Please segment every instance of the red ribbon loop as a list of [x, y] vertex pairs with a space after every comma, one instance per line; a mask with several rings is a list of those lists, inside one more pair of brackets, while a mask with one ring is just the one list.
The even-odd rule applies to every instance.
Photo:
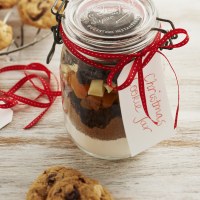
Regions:
[[[0, 104], [0, 108], [4, 109], [11, 108], [17, 105], [28, 105], [33, 107], [44, 108], [46, 109], [37, 117], [30, 123], [24, 129], [28, 129], [32, 127], [38, 123], [39, 121], [48, 110], [54, 102], [56, 98], [56, 97], [61, 96], [61, 91], [59, 91], [59, 86], [58, 81], [54, 74], [48, 69], [43, 65], [39, 63], [32, 63], [28, 65], [17, 65], [5, 67], [0, 69], [0, 73], [2, 73], [12, 71], [23, 71], [25, 75], [22, 79], [17, 82], [10, 90], [6, 92], [2, 90], [0, 90], [0, 99], [4, 103]], [[28, 82], [30, 82], [34, 89], [39, 92], [39, 96], [34, 99], [31, 99], [23, 96], [17, 95], [16, 92], [19, 91], [22, 86]], [[56, 92], [55, 90], [54, 92], [51, 88], [51, 76], [52, 74], [56, 82], [57, 88]], [[43, 72], [47, 75], [45, 79], [43, 77], [33, 73], [29, 74], [27, 73], [31, 71], [36, 71]], [[47, 103], [43, 103], [39, 101], [38, 102], [39, 97], [47, 96], [49, 102]], [[41, 84], [43, 88], [41, 88], [34, 83], [32, 79], [37, 79]]]
[[[186, 30], [180, 28], [172, 30], [168, 32], [161, 37], [161, 33], [158, 33], [156, 37], [152, 43], [148, 46], [139, 52], [135, 52], [129, 55], [119, 54], [105, 53], [95, 52], [81, 47], [72, 42], [65, 33], [63, 29], [62, 25], [60, 25], [60, 34], [65, 45], [69, 50], [72, 54], [82, 61], [91, 66], [105, 70], [109, 70], [110, 72], [107, 79], [107, 82], [109, 86], [116, 90], [122, 90], [128, 87], [134, 80], [136, 75], [138, 74], [139, 88], [140, 95], [143, 107], [146, 114], [151, 120], [154, 124], [158, 123], [152, 120], [148, 112], [145, 91], [144, 83], [143, 68], [150, 62], [154, 55], [158, 52], [160, 48], [167, 49], [178, 48], [183, 46], [187, 44], [189, 40], [188, 34]], [[129, 62], [133, 62], [132, 66], [126, 79], [120, 86], [113, 87], [112, 82], [115, 76], [119, 74], [123, 69]], [[107, 59], [112, 59], [119, 60], [115, 67], [106, 66], [96, 62], [86, 57], [89, 56], [94, 58]], [[183, 34], [185, 37], [183, 40], [176, 44], [170, 44], [166, 46], [166, 42], [174, 36]], [[179, 96], [178, 101], [177, 112], [175, 122], [175, 127], [177, 126], [177, 122], [179, 105]], [[176, 72], [173, 70], [174, 74]], [[84, 56], [84, 54], [88, 56]], [[172, 68], [171, 64], [170, 65]], [[177, 83], [178, 85], [178, 80]]]
[[[155, 54], [159, 49], [160, 48], [168, 49], [181, 47], [188, 43], [189, 39], [189, 37], [187, 31], [183, 29], [176, 29], [172, 30], [167, 33], [161, 38], [160, 39], [161, 34], [159, 32], [153, 42], [148, 46], [141, 51], [127, 55], [121, 54], [114, 54], [94, 52], [90, 50], [81, 47], [77, 45], [70, 41], [70, 40], [65, 33], [61, 24], [60, 29], [60, 33], [64, 43], [67, 48], [69, 49], [71, 53], [84, 62], [94, 67], [99, 68], [105, 70], [110, 70], [110, 73], [107, 80], [108, 85], [112, 87], [112, 81], [115, 76], [129, 63], [134, 59], [132, 67], [135, 70], [130, 70], [133, 72], [128, 74], [128, 76], [124, 83], [120, 86], [115, 87], [114, 89], [119, 90], [125, 89], [127, 87], [131, 84], [133, 79], [132, 77], [136, 75], [138, 72], [139, 68], [144, 68], [150, 61]], [[115, 59], [120, 61], [118, 63], [115, 67], [105, 66], [90, 59], [89, 59], [85, 56], [83, 54], [90, 56], [94, 58], [109, 59]], [[179, 35], [184, 33], [185, 37], [182, 41], [177, 44], [169, 45], [168, 46], [164, 46], [166, 42], [174, 36]], [[143, 62], [139, 62], [137, 58], [141, 58], [145, 60]], [[142, 65], [141, 67], [138, 65]]]

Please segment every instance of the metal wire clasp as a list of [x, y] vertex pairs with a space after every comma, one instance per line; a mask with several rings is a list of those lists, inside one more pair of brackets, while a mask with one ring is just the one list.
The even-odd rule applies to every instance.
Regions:
[[[55, 1], [51, 9], [51, 13], [56, 16], [57, 25], [51, 27], [51, 31], [53, 32], [53, 36], [54, 40], [52, 47], [47, 57], [46, 63], [49, 64], [54, 54], [55, 50], [56, 44], [62, 44], [63, 42], [59, 32], [59, 27], [61, 23], [62, 18], [65, 17], [63, 13], [63, 12], [65, 9], [68, 3], [68, 0], [62, 0], [62, 2], [59, 6], [59, 1], [61, 0], [55, 0]], [[56, 9], [57, 8], [59, 9]]]
[[[173, 45], [173, 41], [171, 41], [178, 38], [178, 35], [175, 35], [169, 39], [170, 40], [166, 42], [163, 46], [163, 47], [160, 48], [160, 50], [166, 49], [170, 50], [174, 49], [172, 48], [168, 49], [170, 48], [164, 48], [170, 44], [171, 45]], [[169, 23], [173, 31], [175, 28], [175, 27], [172, 21], [168, 20], [169, 19], [165, 19], [159, 18], [157, 16], [156, 20]], [[169, 31], [166, 30], [161, 28], [153, 28], [150, 30], [154, 31], [158, 31], [165, 34]]]

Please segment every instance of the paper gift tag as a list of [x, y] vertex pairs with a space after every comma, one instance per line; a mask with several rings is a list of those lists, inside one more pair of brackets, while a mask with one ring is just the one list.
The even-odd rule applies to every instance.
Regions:
[[[169, 103], [167, 96], [161, 62], [160, 55], [155, 55], [148, 65], [144, 69], [144, 77], [146, 97], [148, 108], [149, 113], [151, 117], [154, 121], [158, 122], [158, 125], [155, 125], [146, 115], [144, 111], [140, 97], [138, 86], [137, 76], [130, 86], [123, 90], [119, 91], [120, 104], [124, 126], [131, 154], [134, 156], [140, 153], [158, 143], [173, 136], [175, 133], [173, 121], [171, 114]], [[118, 81], [118, 85], [121, 85], [127, 77], [133, 63], [129, 63], [123, 70], [119, 76]]]
[[[11, 109], [1, 109], [0, 107], [0, 129], [1, 129], [11, 122], [13, 117], [13, 110]], [[2, 103], [1, 101], [0, 103]]]

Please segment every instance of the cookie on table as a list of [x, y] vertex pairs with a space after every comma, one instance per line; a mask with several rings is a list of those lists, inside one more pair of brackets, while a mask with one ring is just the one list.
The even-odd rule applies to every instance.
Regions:
[[[54, 0], [19, 0], [18, 7], [19, 12], [22, 20], [25, 24], [28, 24], [39, 28], [43, 28], [46, 29], [51, 27], [56, 24], [56, 20], [54, 15], [51, 12], [51, 7], [53, 6], [54, 2]], [[60, 0], [59, 1], [58, 5], [61, 5], [59, 4], [63, 2]]]
[[100, 185], [98, 181], [93, 180], [85, 176], [77, 170], [60, 166], [55, 166], [45, 170], [43, 174], [41, 174], [31, 186], [27, 194], [26, 200], [113, 200], [113, 199], [107, 190]]
[[17, 4], [17, 0], [0, 0], [0, 9], [10, 8]]
[[9, 46], [11, 44], [13, 37], [13, 31], [11, 26], [7, 25], [1, 21], [0, 22], [0, 50], [5, 48]]

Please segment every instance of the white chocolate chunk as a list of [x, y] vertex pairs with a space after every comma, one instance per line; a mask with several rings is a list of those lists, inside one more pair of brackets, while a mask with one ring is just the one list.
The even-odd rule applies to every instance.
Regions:
[[97, 194], [99, 198], [101, 198], [103, 191], [103, 187], [100, 185], [95, 185], [94, 188], [95, 193]]
[[[109, 94], [110, 93], [113, 91], [113, 88], [109, 86], [109, 85], [105, 83], [104, 86]], [[114, 83], [111, 84], [113, 85], [111, 86], [116, 87], [116, 84]]]
[[61, 64], [61, 70], [63, 73], [67, 73], [71, 71], [74, 71], [76, 73], [78, 70], [78, 65], [76, 64], [71, 65], [65, 64]]
[[78, 70], [78, 65], [76, 64], [72, 64], [74, 65], [69, 65], [69, 68], [76, 73]]
[[104, 95], [105, 90], [103, 80], [92, 80], [91, 85], [90, 83], [90, 87], [88, 91], [88, 95], [98, 96], [99, 97], [103, 97]]
[[65, 64], [61, 64], [61, 71], [66, 74], [70, 72], [71, 70], [69, 66], [70, 65]]

